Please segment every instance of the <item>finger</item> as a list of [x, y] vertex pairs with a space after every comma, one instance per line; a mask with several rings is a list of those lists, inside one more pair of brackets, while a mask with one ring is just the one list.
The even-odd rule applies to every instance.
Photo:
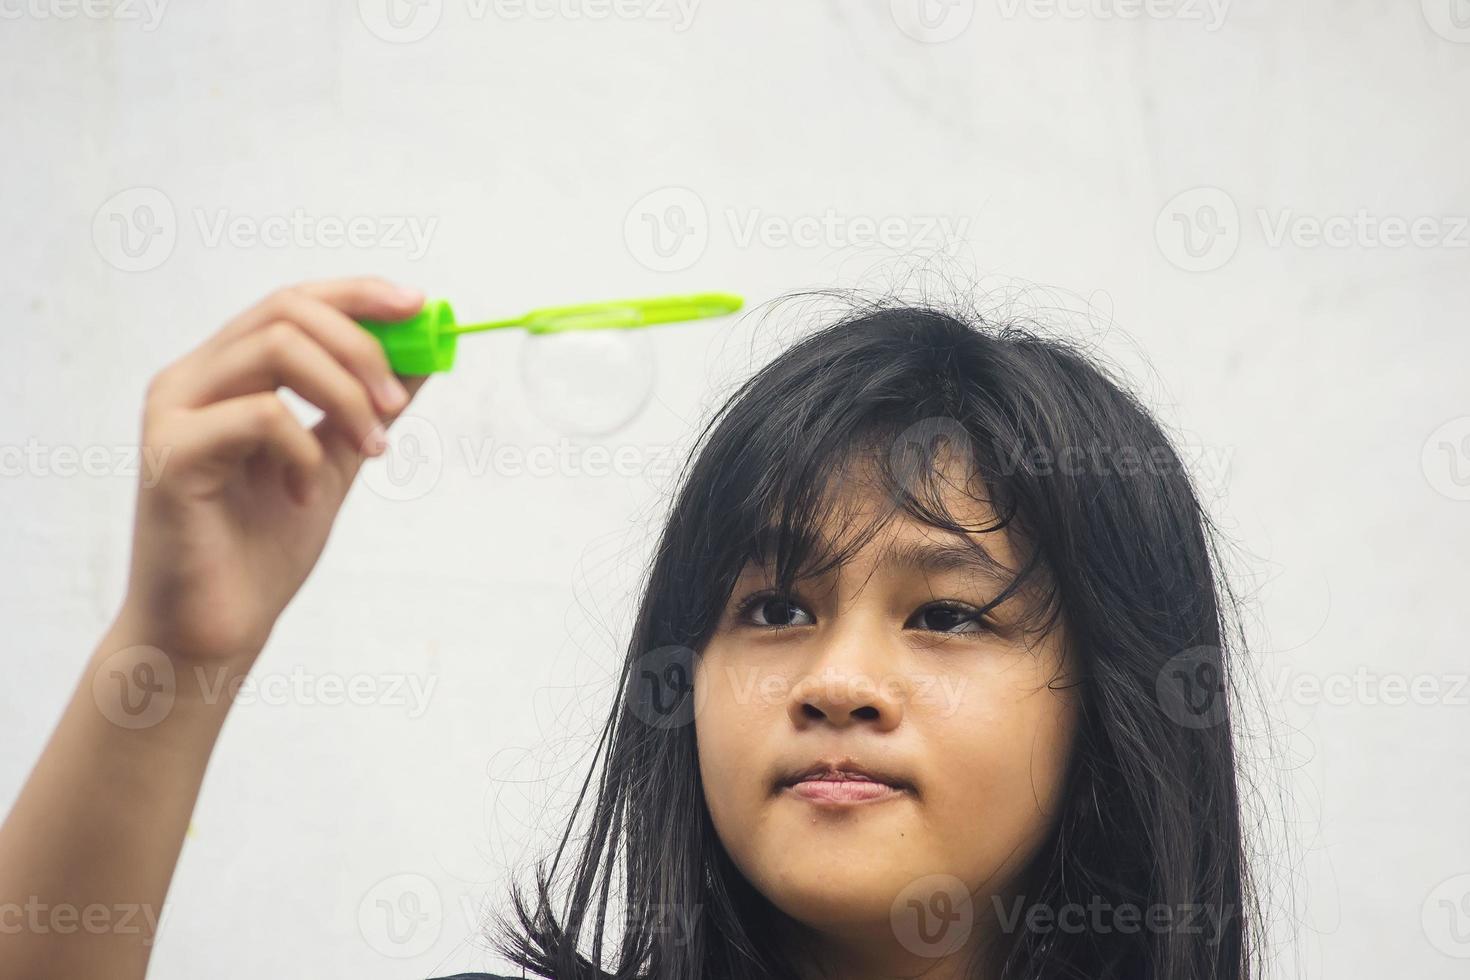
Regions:
[[376, 277], [320, 280], [302, 284], [300, 289], [307, 294], [332, 306], [347, 316], [355, 319], [367, 319], [394, 322], [410, 317], [422, 310], [425, 300], [424, 294], [416, 288], [395, 284]]
[[350, 436], [355, 450], [378, 455], [386, 445], [382, 423], [363, 383], [295, 324], [280, 320], [246, 336], [203, 361], [190, 377], [186, 404], [195, 408], [226, 399], [263, 391], [274, 392], [278, 387], [287, 386], [334, 420], [340, 431]]
[[410, 317], [422, 308], [425, 297], [420, 291], [409, 287], [399, 286], [378, 278], [365, 277], [350, 279], [318, 280], [284, 288], [273, 293], [229, 322], [216, 336], [221, 340], [230, 341], [279, 319], [289, 319], [289, 304], [303, 294], [326, 303], [352, 319], [370, 319], [394, 322]]
[[[399, 375], [398, 377], [409, 397], [410, 402], [415, 396], [432, 375], [410, 376]], [[398, 416], [407, 408], [406, 404], [393, 413], [389, 420]]]
[[370, 393], [380, 415], [400, 410], [409, 401], [408, 393], [393, 372], [381, 343], [351, 318], [329, 303], [302, 289], [287, 292], [272, 304], [282, 319], [298, 326], [361, 381]]
[[[274, 311], [286, 309], [299, 294], [320, 300], [335, 308], [345, 316], [356, 319], [374, 319], [393, 322], [412, 316], [422, 308], [424, 297], [418, 290], [393, 284], [374, 276], [348, 279], [319, 280], [277, 291], [230, 321], [204, 342], [159, 372], [149, 381], [145, 409], [150, 412], [166, 410], [184, 404], [192, 386], [188, 383], [196, 374], [204, 361], [247, 334], [285, 317], [273, 315]], [[397, 392], [380, 381], [372, 389], [382, 388], [382, 394], [374, 397], [379, 404], [393, 401]], [[400, 413], [406, 405], [405, 401], [395, 410]]]
[[[343, 432], [331, 417], [325, 417], [311, 430], [325, 448], [328, 461], [334, 466], [349, 484], [364, 460], [357, 448], [360, 443], [354, 443], [352, 434]], [[416, 376], [399, 376], [408, 394], [408, 400], [402, 407], [384, 417], [384, 425], [391, 427], [392, 422], [402, 415], [419, 391], [432, 375]]]
[[257, 392], [218, 402], [182, 415], [181, 435], [171, 441], [171, 454], [180, 466], [211, 466], [228, 467], [262, 449], [274, 454], [286, 466], [288, 489], [298, 501], [306, 502], [324, 459], [324, 448], [274, 392]]

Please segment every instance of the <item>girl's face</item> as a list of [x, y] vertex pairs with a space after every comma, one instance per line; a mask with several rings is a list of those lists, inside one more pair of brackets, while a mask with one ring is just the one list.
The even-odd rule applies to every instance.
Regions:
[[[1071, 668], [1059, 630], [1044, 638], [1023, 636], [1015, 626], [1022, 599], [1012, 597], [980, 622], [967, 616], [999, 594], [1005, 583], [980, 566], [957, 561], [965, 541], [899, 514], [849, 562], [819, 578], [799, 580], [792, 596], [759, 595], [775, 581], [769, 569], [747, 565], [736, 583], [717, 628], [696, 664], [696, 734], [704, 795], [720, 840], [741, 873], [775, 906], [810, 930], [843, 975], [911, 973], [980, 944], [999, 907], [1012, 922], [1005, 889], [1045, 837], [1058, 804], [1075, 723], [1076, 695], [1055, 685]], [[789, 785], [792, 775], [816, 764], [848, 760], [897, 786], [820, 781]], [[958, 492], [946, 502], [957, 521], [971, 527], [993, 524], [993, 512]], [[1002, 531], [978, 536], [992, 557], [1015, 569], [1019, 561]], [[845, 498], [859, 522], [883, 501], [861, 489]]]

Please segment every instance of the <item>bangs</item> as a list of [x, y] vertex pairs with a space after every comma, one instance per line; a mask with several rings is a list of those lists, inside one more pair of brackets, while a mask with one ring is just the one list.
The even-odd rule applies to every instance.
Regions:
[[[740, 478], [728, 484], [729, 520], [723, 524], [720, 558], [713, 567], [721, 607], [742, 570], [750, 565], [771, 571], [777, 591], [790, 593], [798, 580], [823, 576], [848, 563], [880, 534], [902, 518], [954, 537], [967, 556], [953, 560], [953, 566], [976, 567], [1002, 587], [976, 614], [982, 617], [1014, 597], [1021, 597], [1016, 621], [1025, 630], [1047, 634], [1061, 623], [1061, 602], [1042, 554], [1022, 528], [1017, 494], [1005, 479], [989, 476], [974, 449], [996, 441], [978, 438], [951, 417], [926, 418], [909, 424], [891, 419], [864, 419], [839, 438], [782, 438], [789, 431], [783, 419], [768, 417], [746, 445], [772, 447], [773, 453], [745, 455], [738, 463]], [[1011, 555], [1021, 556], [1014, 566], [1001, 560], [986, 542], [987, 535], [1005, 534]]]

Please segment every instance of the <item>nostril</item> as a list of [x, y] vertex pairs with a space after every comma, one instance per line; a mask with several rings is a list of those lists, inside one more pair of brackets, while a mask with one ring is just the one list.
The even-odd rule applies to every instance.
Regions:
[[[881, 716], [879, 709], [871, 705], [865, 705], [850, 710], [849, 715], [854, 719], [870, 721], [878, 720]], [[816, 705], [810, 702], [803, 702], [800, 709], [804, 717], [813, 720], [828, 718], [828, 714]]]

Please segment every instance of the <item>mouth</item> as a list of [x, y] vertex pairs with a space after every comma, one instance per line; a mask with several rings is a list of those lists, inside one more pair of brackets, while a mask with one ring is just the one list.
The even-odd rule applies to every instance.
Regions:
[[843, 806], [884, 801], [915, 793], [912, 782], [889, 772], [858, 764], [852, 759], [830, 760], [824, 759], [782, 777], [777, 784], [778, 791], [812, 803]]

